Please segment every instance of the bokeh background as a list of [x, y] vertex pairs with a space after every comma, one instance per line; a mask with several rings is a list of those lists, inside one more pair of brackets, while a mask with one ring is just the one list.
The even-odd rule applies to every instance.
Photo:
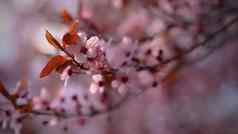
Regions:
[[[238, 46], [238, 25], [236, 24], [226, 33], [222, 35], [211, 43], [211, 47], [205, 48], [214, 50], [200, 60], [185, 66], [180, 70], [176, 76], [176, 80], [164, 83], [158, 90], [151, 90], [140, 96], [129, 101], [126, 105], [111, 113], [90, 119], [85, 126], [75, 127], [68, 132], [61, 131], [60, 126], [48, 127], [44, 127], [40, 124], [39, 119], [27, 120], [24, 125], [22, 134], [72, 133], [76, 134], [81, 133], [89, 134], [93, 133], [104, 134], [238, 134], [238, 60], [237, 56]], [[62, 22], [59, 16], [59, 11], [63, 8], [67, 9], [73, 16], [77, 16], [79, 4], [79, 0], [0, 0], [0, 79], [4, 82], [9, 89], [14, 88], [18, 80], [23, 79], [28, 79], [33, 96], [39, 94], [39, 89], [45, 87], [49, 89], [53, 92], [62, 86], [63, 82], [59, 80], [59, 76], [53, 75], [44, 79], [39, 79], [38, 74], [47, 61], [48, 56], [57, 53], [54, 49], [48, 45], [44, 37], [44, 33], [46, 28], [59, 38], [65, 33], [66, 27]], [[107, 32], [111, 33], [116, 31], [120, 34], [124, 34], [123, 26], [127, 30], [127, 24], [121, 25], [121, 29], [117, 30], [118, 20], [123, 19], [128, 20], [128, 23], [136, 23], [136, 21], [129, 22], [129, 19], [117, 10], [109, 10], [106, 5], [111, 0], [90, 0], [86, 2], [89, 8], [91, 8], [98, 13], [95, 19], [103, 26], [107, 26]], [[224, 22], [224, 16], [233, 17], [237, 14], [238, 2], [234, 0], [227, 0], [226, 4], [231, 7], [234, 8], [230, 14], [225, 14], [216, 18], [216, 14], [212, 12], [205, 18], [207, 23], [206, 28], [214, 29], [218, 28], [220, 22]], [[139, 20], [143, 20], [144, 14], [140, 4], [135, 4], [128, 9], [136, 12], [131, 12], [132, 16], [137, 13], [143, 16], [138, 16]], [[13, 133], [13, 131], [0, 129], [0, 134]], [[143, 21], [140, 22], [146, 25], [148, 23]], [[0, 101], [4, 101], [1, 96]], [[70, 121], [65, 123], [70, 124]]]

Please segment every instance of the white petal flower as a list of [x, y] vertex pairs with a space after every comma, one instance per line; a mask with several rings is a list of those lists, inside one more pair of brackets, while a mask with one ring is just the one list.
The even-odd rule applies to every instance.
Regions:
[[91, 38], [87, 40], [86, 44], [86, 48], [93, 48], [97, 47], [99, 39], [97, 36], [95, 36], [91, 37]]
[[86, 43], [87, 41], [87, 35], [85, 33], [81, 32], [79, 32], [78, 35], [83, 43]]
[[56, 118], [54, 118], [50, 120], [49, 123], [50, 126], [56, 126], [59, 122], [60, 121]]
[[39, 110], [43, 108], [43, 106], [41, 102], [42, 102], [42, 101], [40, 97], [33, 97], [32, 102], [33, 100], [33, 109], [35, 110]]
[[151, 83], [154, 79], [152, 74], [148, 71], [140, 71], [138, 74], [139, 79], [141, 83], [147, 85]]
[[75, 60], [80, 63], [85, 63], [87, 61], [87, 57], [83, 54], [81, 53], [75, 56]]
[[89, 90], [92, 94], [94, 94], [99, 90], [99, 86], [95, 83], [91, 83]]
[[128, 87], [124, 84], [121, 84], [118, 89], [118, 91], [121, 95], [125, 95], [127, 92]]
[[100, 74], [95, 74], [97, 75], [93, 75], [92, 78], [95, 82], [98, 82], [103, 80], [103, 76]]
[[114, 88], [118, 88], [120, 86], [120, 82], [118, 80], [114, 80], [111, 82], [111, 86]]
[[99, 90], [100, 93], [103, 93], [105, 91], [105, 87], [100, 87]]
[[93, 58], [97, 56], [96, 48], [89, 48], [88, 51], [88, 53], [87, 53], [89, 57], [92, 57]]
[[40, 97], [41, 99], [46, 100], [50, 99], [50, 95], [49, 91], [45, 88], [42, 88], [40, 92]]

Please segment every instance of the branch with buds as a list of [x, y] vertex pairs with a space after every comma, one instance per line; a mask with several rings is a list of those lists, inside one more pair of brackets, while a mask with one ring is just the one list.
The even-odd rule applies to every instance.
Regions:
[[[90, 65], [80, 63], [76, 60], [74, 55], [67, 51], [65, 47], [58, 42], [53, 36], [53, 35], [46, 31], [46, 38], [51, 45], [65, 53], [66, 57], [62, 55], [58, 55], [51, 58], [47, 64], [43, 69], [40, 74], [41, 79], [42, 78], [49, 75], [49, 74], [55, 70], [57, 71], [61, 71], [67, 68], [67, 66], [72, 66], [71, 69], [75, 67], [75, 70], [84, 71], [89, 71], [90, 73], [87, 73], [91, 75], [95, 74], [103, 74], [102, 77], [103, 77], [108, 81], [101, 82], [103, 81], [99, 81], [99, 86], [105, 86], [102, 84], [108, 84], [112, 82], [116, 74], [119, 70], [111, 68], [110, 67], [106, 62], [102, 63], [108, 68], [100, 68], [96, 71], [96, 73], [94, 69], [92, 73], [89, 66]], [[72, 117], [77, 115], [62, 113], [60, 113], [55, 110], [51, 109], [51, 111], [49, 112], [37, 111], [32, 109], [34, 104], [33, 102], [32, 104], [32, 99], [29, 99], [29, 100], [26, 104], [22, 105], [17, 104], [17, 99], [19, 98], [19, 94], [23, 91], [24, 88], [26, 88], [27, 82], [25, 81], [20, 81], [16, 89], [13, 93], [9, 93], [5, 86], [1, 82], [0, 85], [0, 91], [3, 96], [11, 103], [15, 110], [16, 110], [22, 113], [26, 113], [40, 115], [56, 116], [64, 118]], [[180, 55], [175, 56], [170, 59], [165, 60], [161, 57], [161, 63], [160, 65], [164, 65], [169, 64], [169, 63], [179, 59], [194, 51], [198, 48], [206, 45], [208, 42], [213, 40], [217, 36], [232, 25], [238, 21], [238, 18], [235, 18], [224, 26], [212, 34], [210, 36], [200, 43], [199, 43]], [[123, 103], [128, 99], [130, 95], [128, 95], [118, 103], [111, 106], [107, 108], [108, 109], [102, 112], [97, 111], [95, 111], [89, 115], [79, 115], [82, 116], [87, 116], [91, 117], [100, 114], [109, 112], [115, 109]], [[76, 37], [64, 37], [64, 40], [68, 40], [70, 41], [64, 41], [66, 45], [70, 44], [69, 42], [73, 42], [73, 40], [69, 40], [73, 38], [81, 39], [78, 35], [74, 34], [70, 35], [67, 35], [68, 33], [64, 36], [78, 36]], [[140, 67], [140, 69], [147, 70], [158, 68], [159, 65], [149, 66], [135, 65], [133, 66], [138, 67]], [[85, 53], [85, 51], [88, 51], [87, 46], [82, 46], [81, 51], [83, 53]], [[97, 37], [93, 37], [87, 42], [93, 42], [96, 40], [98, 40]], [[67, 70], [68, 75], [77, 72], [72, 70]], [[126, 82], [128, 78], [124, 78], [124, 82]], [[161, 55], [162, 57], [162, 52], [161, 50], [160, 57]], [[69, 39], [65, 39], [67, 38], [71, 38]], [[122, 80], [123, 82], [123, 77]]]
[[[63, 96], [58, 96], [50, 100], [46, 89], [42, 89], [40, 96], [31, 97], [28, 90], [27, 83], [25, 80], [20, 81], [13, 92], [10, 92], [0, 80], [0, 93], [9, 101], [10, 109], [0, 109], [0, 111], [6, 115], [6, 119], [8, 122], [8, 118], [14, 118], [14, 121], [20, 122], [24, 119], [30, 116], [49, 116], [58, 119], [56, 120], [73, 118], [77, 117], [82, 125], [85, 123], [85, 119], [112, 112], [127, 103], [129, 100], [141, 95], [146, 91], [157, 88], [160, 83], [166, 80], [170, 77], [171, 69], [168, 69], [167, 74], [159, 78], [161, 70], [169, 68], [169, 66], [175, 62], [181, 62], [185, 57], [199, 48], [205, 46], [219, 35], [238, 22], [238, 17], [236, 17], [200, 42], [195, 44], [188, 49], [179, 53], [172, 55], [166, 50], [159, 48], [156, 54], [154, 52], [151, 48], [142, 53], [145, 57], [141, 56], [142, 51], [140, 43], [150, 40], [155, 40], [156, 44], [158, 38], [162, 40], [167, 37], [159, 37], [167, 35], [159, 34], [159, 36], [146, 37], [142, 40], [133, 42], [133, 41], [127, 38], [123, 38], [118, 42], [124, 45], [122, 48], [124, 53], [117, 52], [115, 55], [119, 57], [124, 56], [122, 63], [118, 64], [119, 61], [115, 61], [108, 58], [108, 53], [106, 47], [111, 47], [109, 41], [95, 36], [88, 38], [86, 34], [82, 32], [78, 32], [81, 23], [78, 23], [82, 20], [74, 20], [65, 9], [61, 13], [65, 23], [69, 24], [68, 31], [63, 37], [62, 41], [58, 41], [49, 31], [46, 31], [45, 36], [50, 45], [60, 51], [61, 54], [51, 57], [40, 73], [40, 78], [44, 78], [54, 72], [58, 72], [63, 80], [65, 81], [64, 88], [67, 88], [68, 81], [73, 74], [79, 75], [82, 74], [90, 77], [92, 81], [89, 87], [89, 91], [90, 95], [98, 95], [97, 104], [101, 105], [95, 108], [94, 105], [88, 104], [89, 100], [87, 95], [80, 97], [76, 94], [71, 96], [70, 99], [74, 106], [75, 112], [68, 112], [66, 108], [61, 106], [67, 99]], [[83, 19], [82, 21], [89, 27], [98, 33], [101, 33], [96, 27], [87, 20]], [[135, 91], [131, 88], [136, 87], [137, 84], [147, 90], [137, 90]], [[148, 57], [152, 57], [152, 64], [148, 64], [145, 59]], [[116, 94], [122, 96], [116, 100], [112, 97], [110, 97]], [[42, 122], [43, 126], [49, 124], [48, 120]], [[143, 82], [137, 83], [138, 79], [143, 79]], [[132, 44], [134, 43], [136, 47], [132, 46], [128, 46], [128, 44]], [[133, 75], [135, 71], [138, 75]], [[54, 103], [61, 104], [55, 106]], [[127, 49], [129, 48], [133, 49], [130, 51]], [[17, 113], [17, 117], [13, 116]], [[133, 72], [130, 74], [127, 72]]]

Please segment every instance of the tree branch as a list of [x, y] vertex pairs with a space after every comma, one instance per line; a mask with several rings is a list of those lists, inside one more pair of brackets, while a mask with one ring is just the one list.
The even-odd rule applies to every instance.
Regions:
[[[94, 117], [112, 112], [114, 111], [125, 104], [126, 103], [131, 99], [135, 97], [137, 97], [143, 94], [149, 90], [150, 89], [146, 90], [142, 90], [141, 92], [137, 93], [132, 93], [130, 92], [124, 96], [121, 100], [116, 103], [109, 106], [106, 110], [102, 111], [94, 111], [93, 113], [89, 114], [75, 114], [63, 113], [59, 113], [53, 110], [48, 112], [35, 110], [25, 111], [21, 112], [25, 114], [30, 114], [38, 116], [55, 116], [61, 118], [66, 118], [81, 117], [79, 116], [86, 117]], [[165, 65], [177, 60], [178, 60], [186, 56], [196, 50], [197, 48], [205, 46], [207, 43], [213, 40], [220, 34], [236, 23], [238, 22], [238, 17], [236, 17], [220, 28], [212, 34], [207, 37], [206, 39], [199, 43], [198, 43], [186, 51], [184, 51], [181, 55], [177, 55], [171, 58], [166, 60], [166, 59], [162, 61], [162, 64], [154, 66], [141, 66], [143, 70], [144, 69], [158, 68], [158, 66]], [[12, 96], [6, 89], [2, 82], [0, 80], [0, 93], [8, 100], [9, 100], [14, 107], [16, 109], [20, 107], [16, 102], [16, 99], [13, 99]], [[66, 51], [63, 49], [64, 52], [73, 59], [74, 59], [74, 57]]]

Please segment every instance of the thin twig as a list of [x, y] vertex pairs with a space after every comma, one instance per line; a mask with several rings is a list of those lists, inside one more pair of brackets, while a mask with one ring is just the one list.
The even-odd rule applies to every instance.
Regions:
[[235, 18], [231, 20], [231, 21], [220, 28], [212, 34], [211, 34], [201, 42], [194, 45], [189, 49], [180, 54], [173, 57], [169, 59], [164, 59], [159, 65], [149, 66], [138, 66], [143, 70], [145, 70], [157, 68], [162, 65], [164, 65], [180, 59], [193, 52], [198, 48], [203, 46], [207, 45], [207, 43], [213, 40], [220, 34], [229, 28], [229, 27], [238, 22], [238, 17], [235, 17]]

